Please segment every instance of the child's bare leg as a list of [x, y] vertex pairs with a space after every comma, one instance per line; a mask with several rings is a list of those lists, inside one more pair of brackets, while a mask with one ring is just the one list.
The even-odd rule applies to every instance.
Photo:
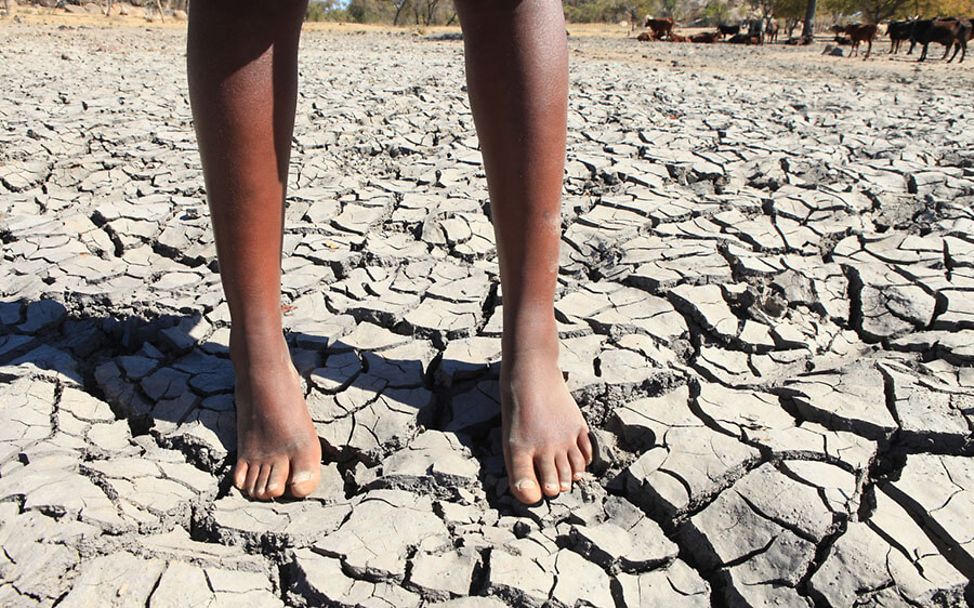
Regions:
[[187, 53], [190, 96], [215, 234], [222, 280], [232, 318], [230, 348], [237, 379], [236, 393], [238, 448], [233, 484], [255, 498], [266, 499], [289, 493], [300, 498], [312, 492], [318, 483], [321, 448], [282, 334], [280, 302], [280, 263], [283, 223], [283, 206], [297, 89], [297, 47], [305, 6], [304, 0], [205, 0], [191, 3]]
[[512, 492], [521, 502], [531, 503], [566, 490], [592, 458], [586, 423], [567, 389], [557, 364], [558, 343], [553, 304], [558, 269], [560, 233], [560, 200], [566, 140], [568, 71], [566, 34], [561, 4], [556, 0], [456, 0], [456, 4], [463, 27], [468, 91], [486, 168], [499, 260], [504, 302], [501, 385], [504, 452]]

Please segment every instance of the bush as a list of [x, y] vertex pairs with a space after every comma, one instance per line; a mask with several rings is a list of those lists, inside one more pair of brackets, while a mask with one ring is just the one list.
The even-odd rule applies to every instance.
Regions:
[[340, 8], [336, 0], [312, 0], [308, 5], [305, 20], [314, 22], [329, 21], [350, 21], [349, 13], [346, 9]]

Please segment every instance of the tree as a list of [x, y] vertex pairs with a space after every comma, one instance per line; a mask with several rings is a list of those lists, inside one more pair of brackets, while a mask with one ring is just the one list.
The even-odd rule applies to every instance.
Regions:
[[722, 0], [713, 0], [704, 7], [703, 16], [709, 24], [716, 25], [726, 22], [727, 18], [730, 13], [730, 8], [726, 2]]
[[898, 13], [903, 8], [909, 4], [913, 4], [913, 0], [860, 0], [859, 4], [865, 19], [871, 23], [877, 24], [884, 20], [888, 19]]
[[802, 33], [802, 39], [807, 43], [812, 43], [814, 36], [814, 22], [816, 10], [816, 0], [808, 0], [806, 7]]
[[616, 13], [614, 21], [619, 21], [621, 17], [628, 21], [630, 25], [630, 33], [640, 26], [644, 17], [651, 12], [655, 3], [653, 0], [613, 0], [607, 8], [614, 13]]
[[798, 24], [801, 23], [805, 13], [807, 3], [806, 0], [776, 0], [774, 10], [774, 16], [785, 20], [786, 38], [790, 39], [794, 36], [794, 31]]
[[680, 0], [659, 0], [659, 6], [660, 14], [665, 17], [675, 17], [676, 8], [681, 4]]
[[760, 14], [761, 19], [767, 22], [775, 12], [774, 9], [776, 3], [775, 0], [750, 0], [749, 4], [752, 10]]
[[395, 14], [393, 20], [393, 25], [398, 25], [401, 14], [404, 8], [409, 4], [410, 0], [391, 0], [393, 5], [395, 9]]

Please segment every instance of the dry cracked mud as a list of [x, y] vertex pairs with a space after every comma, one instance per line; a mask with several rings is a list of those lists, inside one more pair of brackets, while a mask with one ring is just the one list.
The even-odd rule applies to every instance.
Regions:
[[182, 31], [5, 25], [0, 30], [0, 602], [12, 606], [524, 606], [632, 608], [642, 606], [959, 606], [972, 599], [974, 568], [974, 138], [970, 67], [821, 58], [815, 49], [699, 47], [571, 37], [571, 103], [558, 302], [562, 368], [598, 439], [601, 458], [571, 493], [527, 509], [508, 496], [498, 440], [501, 297], [483, 168], [463, 86], [461, 43], [454, 38], [395, 33], [309, 33], [303, 38], [302, 80], [288, 198], [283, 308], [289, 340], [325, 450], [321, 487], [305, 501], [249, 502], [228, 484], [234, 449], [233, 377], [227, 354], [228, 312], [220, 287], [184, 81]]

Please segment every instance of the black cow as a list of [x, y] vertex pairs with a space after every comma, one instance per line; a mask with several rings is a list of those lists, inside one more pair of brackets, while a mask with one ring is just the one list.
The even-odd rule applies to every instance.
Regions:
[[888, 24], [887, 29], [887, 33], [891, 41], [890, 54], [897, 54], [902, 43], [912, 38], [915, 21], [909, 21], [893, 21]]
[[954, 18], [944, 18], [946, 19], [920, 20], [916, 22], [913, 33], [912, 42], [924, 46], [918, 61], [922, 62], [926, 59], [930, 42], [936, 42], [945, 46], [945, 51], [942, 59], [946, 58], [953, 47], [954, 51], [948, 62], [952, 62], [959, 52], [961, 52], [960, 64], [966, 56], [967, 42], [971, 39], [972, 31], [972, 22], [968, 20], [961, 20]]
[[741, 26], [739, 22], [738, 24], [734, 25], [730, 24], [721, 24], [717, 25], [719, 34], [722, 39], [726, 36], [734, 36], [740, 33]]

